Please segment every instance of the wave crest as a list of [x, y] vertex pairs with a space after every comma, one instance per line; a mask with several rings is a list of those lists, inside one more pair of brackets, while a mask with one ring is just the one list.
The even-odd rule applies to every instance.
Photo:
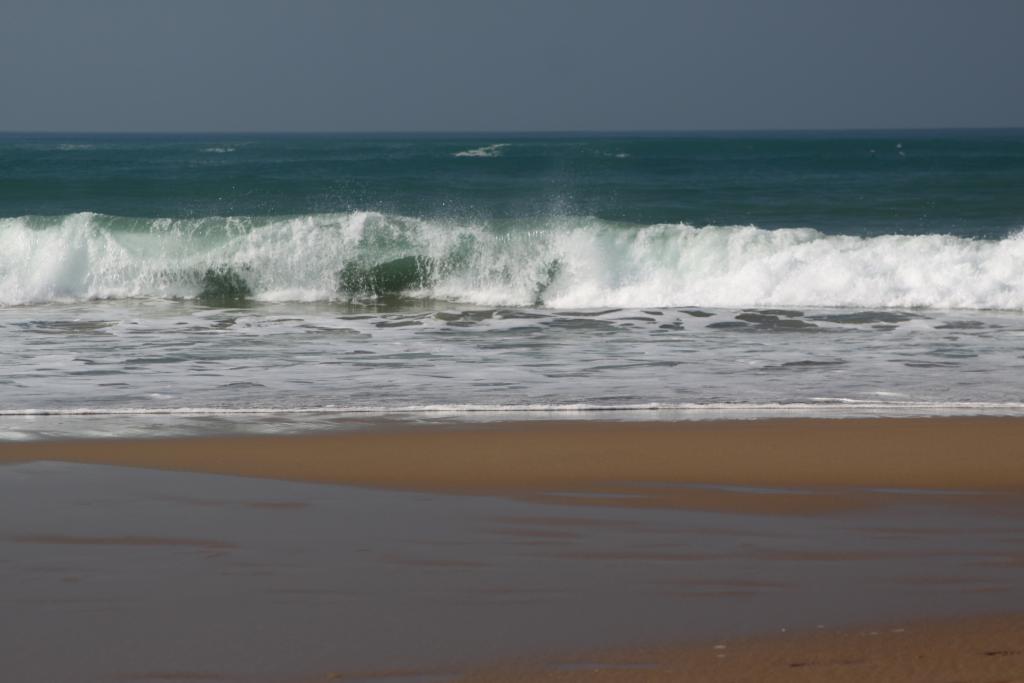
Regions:
[[541, 305], [555, 308], [689, 306], [913, 307], [1024, 310], [1024, 236], [1017, 234], [1001, 240], [974, 240], [941, 235], [829, 236], [809, 228], [765, 230], [752, 226], [626, 225], [585, 218], [555, 218], [531, 224], [466, 224], [363, 212], [274, 218], [134, 219], [83, 213], [54, 218], [27, 217], [0, 219], [0, 303], [7, 305], [102, 298], [206, 298], [214, 300], [317, 301], [389, 297], [432, 298], [484, 305], [524, 306]]

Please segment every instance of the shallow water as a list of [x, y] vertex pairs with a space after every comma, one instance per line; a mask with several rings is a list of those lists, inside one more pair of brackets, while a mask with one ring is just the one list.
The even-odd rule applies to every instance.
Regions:
[[606, 309], [573, 311], [459, 308], [391, 311], [336, 305], [255, 305], [234, 309], [211, 308], [187, 302], [120, 301], [0, 309], [0, 424], [7, 439], [232, 431], [276, 432], [359, 426], [382, 420], [486, 420], [543, 418], [666, 419], [814, 415], [1024, 414], [1024, 315], [1006, 312], [679, 309]]

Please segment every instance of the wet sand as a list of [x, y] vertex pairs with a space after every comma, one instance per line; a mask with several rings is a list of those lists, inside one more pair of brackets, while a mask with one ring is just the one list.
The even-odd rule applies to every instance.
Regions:
[[[735, 509], [771, 512], [823, 511], [883, 500], [896, 488], [962, 494], [1024, 491], [1024, 419], [958, 418], [815, 420], [811, 419], [670, 423], [505, 423], [489, 426], [412, 428], [312, 436], [49, 442], [0, 444], [0, 462], [56, 460], [394, 489], [544, 497], [566, 503]], [[772, 496], [753, 496], [730, 487], [774, 489]], [[786, 495], [789, 488], [803, 489], [800, 495]], [[803, 495], [814, 489], [827, 495]]]
[[731, 640], [711, 641], [698, 645], [599, 652], [587, 656], [482, 670], [458, 679], [462, 683], [510, 683], [514, 681], [559, 682], [570, 683], [599, 680], [614, 683], [716, 682], [743, 683], [865, 683], [934, 683], [945, 680], [960, 683], [1019, 683], [1024, 680], [1024, 615], [932, 621], [896, 622], [839, 631], [822, 630]]
[[1020, 641], [1024, 587], [1024, 420], [970, 419], [735, 422], [668, 424], [540, 424], [421, 429], [322, 436], [3, 444], [0, 451], [0, 545], [0, 639], [4, 674], [15, 680], [425, 681], [591, 680], [798, 681], [1018, 681], [1024, 676]]

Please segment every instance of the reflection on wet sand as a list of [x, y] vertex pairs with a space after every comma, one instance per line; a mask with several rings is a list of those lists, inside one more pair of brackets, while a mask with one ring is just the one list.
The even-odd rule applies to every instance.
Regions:
[[[979, 504], [981, 496], [888, 495], [871, 506], [774, 514], [742, 506], [733, 511], [593, 505], [582, 499], [571, 505], [487, 496], [406, 492], [91, 465], [36, 462], [0, 466], [0, 631], [9, 648], [3, 667], [12, 680], [425, 681], [477, 676], [480, 681], [582, 676], [596, 669], [611, 680], [652, 680], [679, 665], [675, 649], [649, 649], [649, 643], [728, 641], [730, 658], [741, 638], [783, 630], [798, 632], [899, 619], [989, 613], [1024, 603], [1024, 582], [1020, 582], [1020, 516], [1004, 514], [1016, 496], [995, 492], [999, 505]], [[819, 662], [854, 656], [838, 645], [832, 659], [779, 647], [794, 661]], [[512, 673], [500, 662], [527, 656], [531, 673]], [[53, 642], [62, 642], [60, 657], [50, 654]], [[606, 650], [639, 645], [643, 650]]]

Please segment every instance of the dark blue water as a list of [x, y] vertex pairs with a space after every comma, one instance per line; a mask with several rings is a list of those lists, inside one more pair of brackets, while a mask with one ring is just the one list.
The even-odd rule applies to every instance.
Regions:
[[482, 136], [194, 135], [125, 136], [95, 135], [0, 135], [0, 215], [9, 217], [94, 212], [117, 216], [168, 217], [293, 215], [369, 211], [406, 216], [484, 221], [567, 215], [635, 224], [754, 225], [765, 228], [812, 227], [828, 234], [865, 235], [943, 233], [994, 239], [1024, 226], [1024, 131], [986, 131], [657, 135]]

